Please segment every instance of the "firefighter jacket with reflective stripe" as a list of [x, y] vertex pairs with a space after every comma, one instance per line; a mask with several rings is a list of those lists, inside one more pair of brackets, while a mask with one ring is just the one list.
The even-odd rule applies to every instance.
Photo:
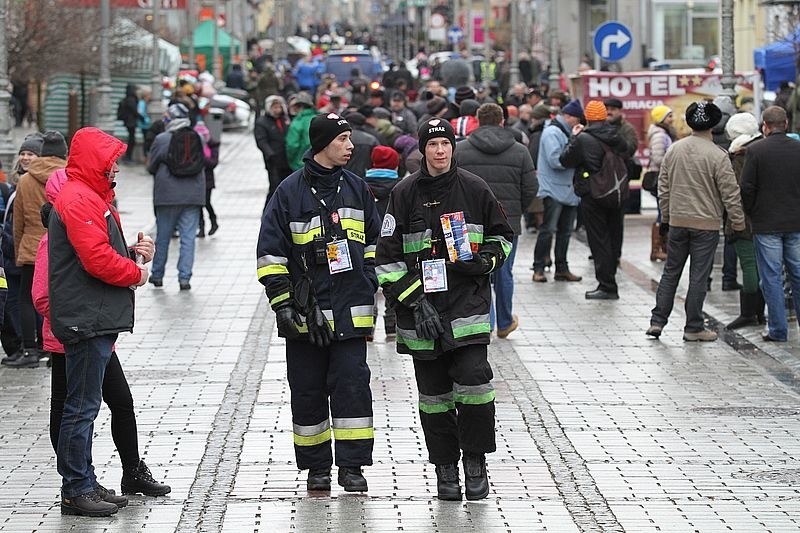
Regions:
[[[326, 208], [314, 197], [301, 169], [293, 173], [282, 182], [266, 207], [263, 217], [257, 248], [257, 277], [264, 286], [273, 310], [295, 296], [295, 289], [306, 274], [311, 282], [311, 292], [331, 325], [338, 340], [364, 336], [370, 333], [374, 325], [373, 310], [377, 281], [374, 268], [376, 244], [380, 223], [373, 197], [363, 179], [343, 169], [340, 193]], [[317, 264], [315, 252], [315, 237], [321, 237], [326, 245], [335, 239], [346, 240], [352, 269], [330, 275], [328, 263]], [[308, 329], [305, 323], [299, 328], [304, 337]], [[297, 302], [297, 308], [302, 311], [307, 302]]]
[[392, 192], [388, 208], [381, 227], [381, 237], [378, 244], [376, 273], [389, 303], [393, 303], [397, 316], [397, 351], [423, 359], [432, 359], [441, 354], [469, 344], [488, 344], [490, 340], [489, 314], [491, 293], [489, 275], [469, 276], [448, 270], [448, 291], [425, 294], [439, 313], [445, 332], [436, 342], [416, 336], [413, 312], [409, 307], [423, 295], [422, 260], [448, 258], [440, 218], [443, 214], [463, 212], [473, 253], [488, 253], [494, 257], [494, 270], [498, 269], [510, 252], [514, 234], [499, 203], [484, 180], [466, 170], [455, 167], [445, 174], [435, 177], [426, 175], [424, 160], [422, 169], [399, 182]]

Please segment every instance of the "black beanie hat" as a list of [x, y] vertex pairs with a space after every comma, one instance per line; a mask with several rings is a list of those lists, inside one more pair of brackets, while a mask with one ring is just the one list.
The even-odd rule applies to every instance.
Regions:
[[455, 133], [453, 127], [447, 120], [436, 118], [431, 119], [422, 123], [418, 129], [419, 147], [420, 152], [425, 153], [425, 148], [429, 140], [439, 137], [444, 137], [448, 139], [455, 151]]
[[467, 86], [462, 86], [456, 89], [454, 100], [456, 105], [460, 105], [463, 100], [470, 99], [475, 99], [476, 95], [474, 90]]
[[43, 138], [43, 142], [40, 157], [51, 156], [58, 157], [62, 159], [67, 159], [67, 146], [65, 138], [60, 132], [53, 130], [44, 131]]
[[311, 120], [309, 132], [312, 154], [316, 154], [320, 152], [339, 135], [344, 132], [352, 131], [352, 128], [348, 121], [335, 113], [330, 113], [317, 115]]
[[19, 149], [19, 153], [26, 151], [32, 152], [38, 156], [41, 152], [43, 141], [42, 133], [37, 132], [33, 132], [35, 133], [28, 134], [23, 141]]

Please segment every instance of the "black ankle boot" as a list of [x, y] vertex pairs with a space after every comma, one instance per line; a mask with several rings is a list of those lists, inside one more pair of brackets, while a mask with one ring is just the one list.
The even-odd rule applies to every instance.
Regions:
[[211, 222], [210, 231], [209, 229], [208, 235], [210, 236], [215, 234], [219, 228], [219, 226], [215, 218]]
[[141, 459], [135, 468], [123, 468], [123, 474], [121, 482], [121, 490], [123, 494], [132, 494], [141, 493], [147, 496], [162, 496], [171, 492], [171, 486], [156, 482], [145, 462]]
[[366, 492], [368, 488], [367, 482], [362, 473], [360, 467], [340, 467], [338, 473], [338, 484], [343, 487], [346, 492]]
[[96, 493], [103, 501], [117, 505], [118, 509], [127, 506], [128, 502], [128, 498], [122, 495], [118, 495], [112, 490], [106, 489], [103, 485], [98, 484], [95, 488]]
[[[758, 295], [755, 293], [747, 293], [740, 290], [740, 315], [724, 328], [728, 330], [735, 330], [744, 327], [758, 325], [758, 312], [757, 308], [758, 304]], [[763, 306], [762, 308], [762, 317], [763, 315]]]
[[331, 474], [330, 467], [326, 469], [310, 469], [308, 474], [307, 483], [307, 490], [312, 491], [331, 491]]
[[489, 486], [485, 462], [485, 456], [482, 454], [467, 454], [465, 453], [462, 460], [465, 474], [465, 491], [467, 500], [477, 500], [485, 498], [489, 492]]
[[435, 469], [437, 477], [437, 496], [439, 500], [456, 501], [460, 501], [462, 497], [461, 487], [459, 481], [458, 463], [444, 464], [436, 465]]
[[62, 515], [73, 515], [95, 517], [107, 517], [118, 512], [119, 508], [117, 505], [105, 501], [95, 490], [72, 498], [62, 497], [60, 508]]

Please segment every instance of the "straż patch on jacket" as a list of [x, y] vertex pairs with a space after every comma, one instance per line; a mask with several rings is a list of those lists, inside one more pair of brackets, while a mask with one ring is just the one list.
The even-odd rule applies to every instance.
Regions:
[[393, 215], [389, 213], [386, 213], [383, 220], [381, 228], [381, 237], [387, 237], [392, 236], [395, 230], [396, 226], [396, 221]]

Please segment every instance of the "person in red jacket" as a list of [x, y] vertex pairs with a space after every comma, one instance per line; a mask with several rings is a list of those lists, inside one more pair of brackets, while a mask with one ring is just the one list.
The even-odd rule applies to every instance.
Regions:
[[[118, 213], [111, 203], [115, 178], [119, 169], [117, 161], [125, 152], [126, 144], [96, 128], [82, 128], [74, 135], [66, 169], [68, 179], [57, 198], [49, 218], [48, 266], [51, 328], [54, 335], [64, 346], [66, 359], [66, 395], [57, 451], [57, 467], [62, 479], [61, 514], [92, 516], [110, 516], [127, 503], [127, 498], [100, 489], [91, 460], [93, 427], [102, 399], [102, 383], [119, 332], [132, 331], [134, 318], [134, 288], [144, 285], [148, 278], [147, 267], [137, 264], [125, 241]], [[139, 242], [133, 246], [133, 253], [152, 258], [154, 250], [151, 242]]]

